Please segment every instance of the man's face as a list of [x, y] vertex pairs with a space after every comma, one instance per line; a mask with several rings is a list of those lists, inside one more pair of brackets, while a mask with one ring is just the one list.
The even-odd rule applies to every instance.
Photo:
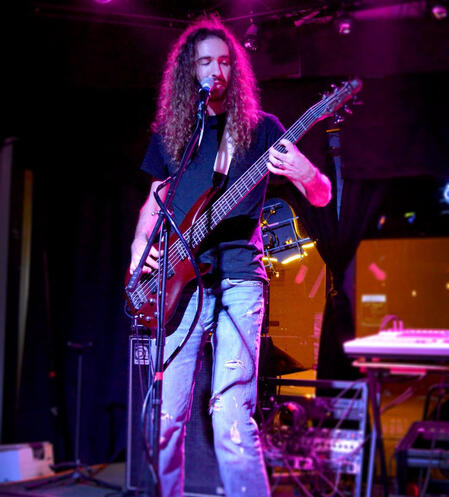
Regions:
[[196, 44], [195, 65], [196, 76], [199, 82], [208, 77], [212, 77], [215, 83], [210, 98], [211, 101], [224, 99], [231, 74], [231, 62], [228, 44], [221, 39], [215, 36], [211, 36]]

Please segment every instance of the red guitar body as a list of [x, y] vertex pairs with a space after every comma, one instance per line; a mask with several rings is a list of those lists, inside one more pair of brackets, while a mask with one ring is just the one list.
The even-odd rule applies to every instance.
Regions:
[[[196, 276], [191, 262], [188, 257], [181, 258], [173, 248], [180, 244], [177, 234], [172, 234], [169, 240], [169, 273], [166, 283], [165, 306], [165, 322], [168, 332], [173, 330], [174, 325], [169, 326], [177, 308], [183, 290]], [[157, 326], [157, 294], [159, 270], [154, 270], [148, 274], [143, 274], [134, 292], [126, 293], [127, 300], [132, 314], [137, 316], [138, 323], [154, 332]], [[215, 189], [211, 188], [202, 195], [187, 214], [180, 226], [180, 230], [185, 236], [198, 218], [205, 210], [217, 193]], [[194, 256], [198, 252], [200, 245], [195, 246], [194, 239], [185, 238]], [[209, 264], [199, 264], [201, 275], [205, 274], [211, 269]], [[128, 271], [125, 280], [125, 285], [127, 285], [131, 276]], [[196, 233], [192, 229], [191, 236]]]

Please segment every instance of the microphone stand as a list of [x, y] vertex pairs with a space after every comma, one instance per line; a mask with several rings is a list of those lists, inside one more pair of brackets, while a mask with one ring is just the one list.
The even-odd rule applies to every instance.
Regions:
[[[157, 481], [153, 483], [155, 493], [149, 487], [149, 497], [161, 497], [159, 474], [159, 453], [160, 425], [162, 401], [162, 389], [164, 366], [164, 352], [166, 336], [165, 321], [165, 298], [168, 262], [170, 223], [162, 209], [160, 209], [156, 223], [148, 240], [141, 258], [126, 287], [126, 292], [133, 292], [142, 274], [143, 267], [160, 228], [163, 242], [162, 260], [160, 266], [162, 270], [162, 276], [160, 280], [160, 287], [157, 292], [158, 306], [156, 336], [156, 356], [152, 388], [153, 392], [152, 399], [150, 406], [152, 414], [150, 418], [152, 422], [152, 427], [150, 435], [151, 447], [151, 461]], [[178, 170], [170, 186], [164, 205], [165, 209], [170, 212], [177, 187], [195, 149], [200, 144], [204, 130], [206, 110], [211, 89], [202, 87], [199, 91], [200, 96], [196, 116], [196, 126], [183, 154]], [[136, 318], [133, 324], [137, 326]]]

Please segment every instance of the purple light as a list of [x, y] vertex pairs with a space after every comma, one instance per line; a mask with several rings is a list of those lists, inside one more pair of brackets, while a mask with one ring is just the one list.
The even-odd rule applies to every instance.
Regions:
[[95, 0], [96, 3], [101, 4], [107, 4], [112, 2], [112, 0]]
[[432, 14], [436, 20], [441, 20], [447, 17], [447, 7], [441, 4], [437, 4], [432, 7]]
[[339, 23], [338, 28], [339, 34], [343, 35], [347, 35], [351, 33], [352, 24], [350, 20], [348, 19], [344, 20], [341, 20]]

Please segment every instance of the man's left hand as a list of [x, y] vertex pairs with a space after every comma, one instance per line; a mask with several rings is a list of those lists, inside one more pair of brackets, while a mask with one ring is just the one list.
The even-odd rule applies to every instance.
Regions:
[[286, 177], [295, 184], [300, 183], [306, 183], [312, 180], [317, 173], [316, 169], [312, 164], [298, 149], [293, 143], [283, 138], [279, 143], [285, 147], [286, 151], [285, 153], [277, 151], [273, 146], [269, 150], [269, 162], [267, 162], [267, 167], [269, 171], [275, 174], [282, 175]]

